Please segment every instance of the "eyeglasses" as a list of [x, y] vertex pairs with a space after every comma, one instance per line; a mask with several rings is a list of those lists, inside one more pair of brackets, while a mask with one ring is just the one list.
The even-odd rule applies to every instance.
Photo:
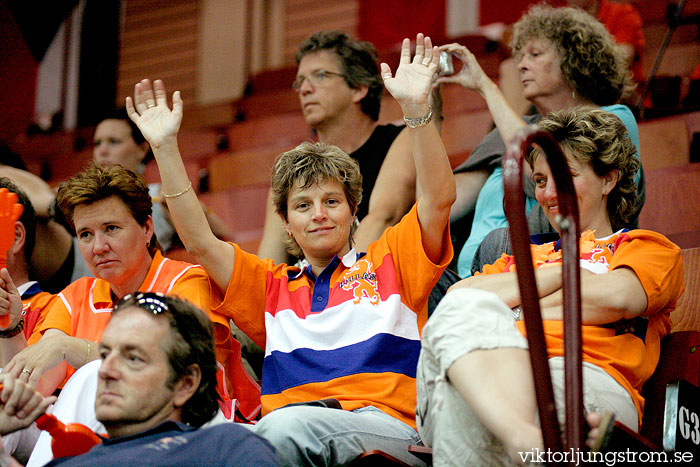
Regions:
[[169, 311], [169, 307], [165, 300], [166, 296], [162, 293], [150, 292], [138, 292], [134, 294], [128, 294], [121, 299], [115, 308], [115, 310], [129, 306], [137, 306], [145, 310], [150, 312], [154, 315], [158, 315]]
[[335, 72], [322, 70], [316, 70], [307, 77], [302, 75], [297, 77], [292, 84], [292, 88], [298, 93], [305, 80], [309, 79], [308, 80], [311, 85], [315, 87], [321, 84], [327, 80], [331, 77], [336, 76], [342, 77], [346, 76], [342, 73]]

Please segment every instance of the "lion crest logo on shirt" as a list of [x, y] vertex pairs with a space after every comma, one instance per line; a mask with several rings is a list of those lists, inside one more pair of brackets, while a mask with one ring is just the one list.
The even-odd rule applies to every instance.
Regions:
[[175, 436], [171, 437], [165, 437], [144, 446], [147, 448], [153, 449], [157, 451], [164, 451], [169, 450], [188, 443], [187, 437], [182, 436]]
[[364, 299], [368, 299], [370, 304], [374, 305], [378, 305], [380, 301], [380, 297], [377, 290], [377, 282], [376, 273], [372, 272], [372, 263], [365, 259], [357, 261], [357, 262], [345, 272], [345, 276], [340, 283], [340, 287], [346, 291], [352, 291], [354, 298], [353, 303], [358, 304]]

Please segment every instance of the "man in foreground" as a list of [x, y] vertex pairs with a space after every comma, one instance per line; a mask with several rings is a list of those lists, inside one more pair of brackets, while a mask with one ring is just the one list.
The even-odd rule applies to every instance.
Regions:
[[[274, 451], [268, 443], [248, 430], [234, 424], [226, 423], [202, 429], [198, 429], [214, 417], [218, 409], [218, 395], [216, 391], [216, 363], [210, 322], [205, 314], [186, 301], [155, 293], [138, 293], [125, 296], [115, 308], [99, 345], [101, 364], [98, 376], [95, 410], [98, 420], [104, 425], [109, 437], [85, 454], [71, 458], [56, 459], [47, 465], [93, 465], [110, 466], [139, 465], [193, 465], [279, 465]], [[22, 384], [13, 384], [13, 393], [0, 392], [0, 418], [13, 422], [1, 424], [0, 434], [28, 426], [36, 417], [37, 396], [25, 397], [26, 389]], [[19, 404], [26, 399], [27, 408]], [[19, 390], [22, 396], [12, 395]]]

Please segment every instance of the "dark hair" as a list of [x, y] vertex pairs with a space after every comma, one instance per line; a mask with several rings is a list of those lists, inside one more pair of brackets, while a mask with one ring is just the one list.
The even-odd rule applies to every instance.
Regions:
[[24, 252], [26, 263], [29, 266], [31, 258], [36, 242], [36, 217], [34, 208], [26, 192], [17, 185], [10, 179], [6, 177], [0, 177], [0, 188], [4, 188], [13, 193], [17, 194], [18, 199], [18, 203], [22, 205], [24, 209], [18, 220], [23, 224], [25, 231], [25, 239]]
[[201, 381], [195, 393], [181, 408], [182, 421], [192, 426], [199, 427], [212, 419], [216, 414], [219, 408], [218, 402], [220, 397], [217, 391], [217, 369], [212, 324], [204, 312], [186, 300], [171, 296], [150, 292], [143, 293], [139, 292], [123, 297], [114, 309], [112, 315], [127, 307], [136, 307], [152, 314], [157, 320], [161, 314], [168, 318], [171, 332], [167, 342], [161, 342], [170, 364], [171, 376], [167, 384], [170, 389], [183, 377], [188, 374], [192, 365], [198, 365], [201, 373]]
[[28, 170], [24, 161], [21, 155], [14, 151], [4, 143], [0, 143], [0, 165], [6, 165], [15, 168], [27, 171]]
[[[57, 204], [71, 229], [75, 235], [74, 210], [79, 205], [88, 205], [115, 196], [122, 201], [139, 225], [144, 225], [152, 213], [152, 200], [147, 186], [141, 177], [132, 171], [119, 165], [106, 167], [100, 167], [93, 163], [84, 170], [60, 185], [57, 196]], [[149, 244], [149, 253], [154, 256], [156, 250], [162, 250], [154, 231]]]
[[[636, 188], [635, 176], [640, 167], [640, 163], [635, 155], [636, 148], [629, 137], [627, 129], [620, 119], [612, 113], [596, 108], [584, 106], [578, 106], [568, 110], [549, 113], [537, 124], [539, 128], [550, 133], [566, 152], [567, 156], [590, 166], [595, 174], [602, 177], [616, 170], [618, 174], [617, 183], [608, 195], [606, 208], [611, 225], [614, 231], [630, 226], [630, 222], [638, 213], [641, 208]], [[535, 150], [529, 154], [528, 161], [532, 167], [539, 151]]]
[[[103, 117], [100, 123], [105, 120], [120, 120], [124, 121], [129, 125], [131, 132], [131, 137], [138, 146], [142, 145], [146, 140], [138, 127], [129, 117], [125, 108], [126, 107], [120, 107], [109, 112]], [[145, 165], [155, 158], [149, 144], [149, 148], [142, 161], [142, 164]]]
[[514, 57], [530, 41], [540, 39], [549, 40], [554, 47], [560, 59], [560, 69], [568, 85], [576, 94], [600, 106], [614, 104], [622, 98], [629, 96], [635, 87], [622, 46], [618, 45], [615, 40], [602, 23], [584, 11], [577, 8], [565, 7], [558, 8], [541, 4], [532, 6], [515, 24], [510, 44]]
[[[279, 155], [274, 163], [271, 185], [274, 205], [277, 213], [287, 220], [288, 216], [287, 200], [290, 192], [297, 181], [305, 188], [329, 180], [334, 180], [343, 185], [345, 195], [353, 215], [357, 213], [357, 208], [362, 198], [362, 176], [357, 162], [336, 146], [320, 142], [316, 143], [304, 142], [295, 148]], [[292, 237], [285, 237], [287, 250], [296, 257], [303, 257], [303, 252], [297, 242]], [[356, 225], [353, 221], [351, 228], [349, 241], [351, 246]]]
[[326, 50], [335, 53], [340, 61], [347, 84], [354, 89], [364, 85], [368, 87], [367, 95], [360, 102], [362, 111], [375, 121], [379, 119], [380, 104], [383, 88], [383, 82], [379, 71], [377, 51], [371, 43], [366, 41], [356, 41], [342, 31], [335, 30], [331, 31], [320, 31], [313, 34], [301, 43], [295, 57], [297, 66], [304, 56]]

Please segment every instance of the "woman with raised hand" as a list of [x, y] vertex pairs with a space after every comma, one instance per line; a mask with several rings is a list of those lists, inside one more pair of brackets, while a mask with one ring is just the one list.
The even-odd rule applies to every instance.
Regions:
[[[456, 169], [457, 200], [451, 214], [453, 220], [458, 220], [473, 209], [474, 216], [469, 237], [459, 254], [458, 269], [460, 276], [467, 277], [484, 264], [489, 264], [510, 246], [506, 231], [501, 230], [490, 237], [481, 248], [495, 250], [490, 254], [484, 250], [475, 258], [477, 250], [486, 236], [495, 229], [507, 227], [503, 203], [503, 179], [500, 165], [505, 146], [519, 128], [529, 123], [534, 123], [549, 112], [569, 109], [579, 105], [594, 105], [617, 115], [627, 128], [639, 158], [639, 140], [636, 122], [629, 108], [618, 104], [620, 99], [630, 94], [634, 87], [627, 65], [624, 51], [600, 22], [584, 11], [574, 8], [557, 8], [545, 5], [537, 5], [530, 8], [514, 25], [511, 49], [518, 66], [524, 97], [530, 101], [537, 110], [537, 115], [522, 117], [511, 108], [496, 84], [484, 73], [473, 54], [461, 44], [446, 44], [440, 49], [450, 52], [462, 62], [463, 66], [455, 75], [438, 78], [437, 83], [455, 83], [479, 92], [485, 100], [497, 128], [484, 139], [465, 162]], [[537, 205], [531, 180], [526, 179], [527, 208], [531, 211], [529, 219], [532, 233], [550, 232], [552, 228]], [[640, 203], [626, 225], [614, 227], [636, 227], [637, 218], [643, 204], [644, 190], [642, 166], [635, 176]]]
[[[418, 178], [423, 194], [411, 211], [362, 254], [352, 247], [353, 220], [361, 195], [361, 178], [356, 162], [334, 146], [306, 143], [277, 157], [271, 180], [277, 209], [293, 246], [299, 249], [308, 263], [303, 269], [260, 259], [231, 244], [217, 240], [208, 228], [180, 158], [176, 138], [182, 116], [182, 100], [178, 91], [173, 94], [173, 110], [169, 109], [163, 82], [145, 80], [135, 85], [135, 99], [127, 98], [127, 109], [153, 148], [172, 218], [182, 241], [209, 274], [212, 285], [223, 297], [214, 309], [233, 318], [238, 327], [266, 350], [263, 372], [263, 417], [254, 429], [273, 443], [283, 465], [345, 465], [364, 451], [381, 449], [410, 464], [422, 465], [406, 448], [420, 440], [415, 429], [415, 371], [420, 345], [420, 330], [427, 319], [427, 301], [430, 291], [452, 256], [448, 224], [450, 207], [455, 198], [454, 181], [444, 146], [432, 121], [428, 98], [439, 58], [429, 39], [418, 34], [415, 57], [411, 58], [409, 39], [404, 39], [400, 63], [394, 77], [386, 63], [381, 68], [385, 86], [400, 104], [409, 129]], [[344, 411], [316, 406], [336, 404]]]

